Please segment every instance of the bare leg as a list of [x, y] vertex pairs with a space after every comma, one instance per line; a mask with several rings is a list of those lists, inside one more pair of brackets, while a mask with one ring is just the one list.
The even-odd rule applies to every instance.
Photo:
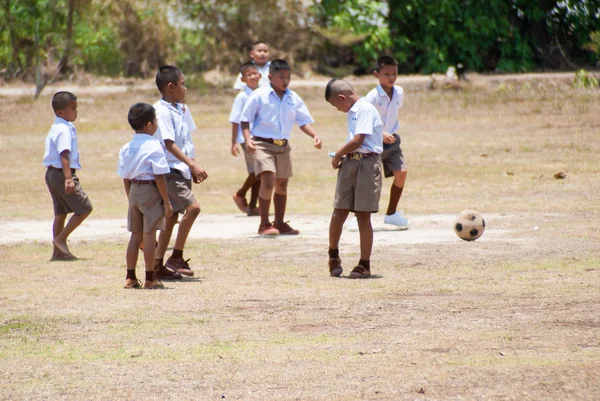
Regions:
[[[57, 237], [61, 232], [64, 228], [65, 223], [67, 215], [55, 215], [52, 229], [53, 233], [53, 239]], [[55, 244], [53, 244], [53, 254], [51, 260], [58, 258], [61, 256], [66, 254], [59, 250]]]
[[346, 220], [350, 210], [344, 209], [334, 209], [331, 219], [329, 229], [329, 248], [334, 249], [338, 249], [339, 243], [343, 229], [343, 226]]
[[186, 211], [180, 222], [176, 239], [174, 246], [174, 249], [183, 250], [188, 237], [190, 231], [193, 225], [201, 210], [200, 206], [197, 202], [187, 207]]
[[165, 229], [160, 231], [158, 241], [158, 245], [155, 252], [155, 259], [163, 259], [169, 244], [173, 229], [178, 219], [178, 213], [173, 213], [172, 218], [166, 218], [165, 223]]
[[142, 233], [138, 232], [136, 233], [131, 233], [130, 241], [129, 242], [126, 253], [126, 260], [127, 270], [135, 270], [137, 262], [139, 251], [139, 246], [142, 240]]
[[267, 171], [260, 174], [259, 204], [261, 221], [261, 225], [268, 224], [269, 222], [269, 211], [274, 188], [276, 180], [274, 172]]
[[360, 243], [361, 255], [360, 259], [366, 260], [370, 260], [372, 250], [373, 240], [373, 231], [371, 223], [371, 212], [356, 212], [360, 235]]
[[[156, 230], [153, 230], [149, 233], [143, 233], [144, 251], [145, 271], [154, 271], [155, 260], [156, 244]], [[137, 254], [136, 259], [137, 261]]]
[[67, 242], [68, 236], [89, 216], [91, 212], [79, 214], [71, 217], [64, 228], [53, 240], [54, 245], [61, 251], [64, 253], [70, 254], [69, 247], [68, 249]]

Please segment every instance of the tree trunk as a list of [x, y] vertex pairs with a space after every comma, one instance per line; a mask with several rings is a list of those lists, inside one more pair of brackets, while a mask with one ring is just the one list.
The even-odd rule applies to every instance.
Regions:
[[58, 69], [60, 73], [66, 73], [70, 71], [70, 67], [69, 63], [72, 49], [73, 45], [73, 16], [75, 5], [75, 0], [69, 0], [68, 5], [67, 29], [66, 36], [66, 43], [63, 55], [60, 61]]

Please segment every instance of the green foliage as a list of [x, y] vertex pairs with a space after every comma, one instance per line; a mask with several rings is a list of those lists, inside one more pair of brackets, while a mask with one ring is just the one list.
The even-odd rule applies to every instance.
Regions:
[[575, 78], [573, 83], [573, 87], [578, 88], [599, 88], [599, 81], [595, 78], [593, 74], [590, 73], [584, 69], [581, 69], [576, 72]]
[[584, 45], [584, 49], [594, 53], [597, 57], [599, 61], [600, 59], [600, 31], [593, 31], [595, 32], [591, 32], [589, 38], [590, 38], [590, 42]]

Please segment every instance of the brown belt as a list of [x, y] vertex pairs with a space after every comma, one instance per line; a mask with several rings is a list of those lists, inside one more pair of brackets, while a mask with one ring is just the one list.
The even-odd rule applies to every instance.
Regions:
[[283, 146], [287, 145], [288, 140], [286, 139], [274, 139], [270, 138], [256, 137], [256, 136], [251, 139], [255, 140], [265, 142], [273, 144], [277, 146]]
[[[63, 169], [62, 168], [58, 168], [51, 166], [48, 167], [48, 168], [56, 170], [63, 171]], [[75, 175], [76, 171], [76, 169], [72, 169], [71, 167], [70, 171], [71, 169], [71, 174], [74, 175]]]
[[133, 179], [135, 180], [131, 180], [132, 184], [138, 185], [145, 185], [156, 186], [156, 181], [154, 180], [137, 180]]
[[360, 160], [364, 158], [372, 157], [378, 155], [378, 154], [373, 152], [367, 153], [356, 152], [352, 152], [347, 154], [348, 159], [356, 160]]

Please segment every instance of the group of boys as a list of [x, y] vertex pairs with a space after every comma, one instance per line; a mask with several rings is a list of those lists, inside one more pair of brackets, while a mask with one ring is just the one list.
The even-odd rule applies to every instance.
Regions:
[[[136, 103], [129, 109], [128, 120], [136, 134], [120, 151], [118, 173], [122, 179], [129, 202], [128, 229], [131, 233], [126, 255], [127, 269], [125, 288], [161, 288], [163, 280], [174, 280], [194, 274], [182, 254], [189, 232], [201, 209], [192, 191], [192, 182], [201, 183], [209, 176], [196, 162], [191, 133], [196, 127], [185, 101], [186, 88], [184, 74], [175, 66], [162, 66], [157, 73], [156, 84], [163, 97], [154, 104]], [[329, 231], [329, 270], [331, 276], [340, 276], [343, 272], [338, 246], [345, 220], [350, 212], [355, 213], [360, 234], [361, 258], [348, 277], [365, 278], [370, 277], [370, 259], [373, 237], [370, 215], [378, 210], [382, 179], [382, 159], [385, 176], [395, 176], [385, 222], [405, 227], [408, 223], [396, 210], [406, 178], [406, 168], [399, 144], [397, 115], [403, 101], [403, 89], [394, 85], [397, 75], [397, 62], [386, 55], [378, 60], [376, 71], [380, 84], [364, 98], [359, 97], [345, 80], [332, 79], [327, 85], [325, 96], [329, 103], [348, 114], [348, 142], [332, 155], [332, 167], [338, 170], [334, 208]], [[248, 175], [241, 189], [232, 196], [238, 208], [249, 216], [260, 215], [259, 236], [296, 235], [300, 232], [285, 222], [288, 180], [292, 175], [289, 139], [294, 123], [313, 140], [315, 148], [321, 149], [321, 140], [312, 126], [314, 120], [300, 96], [288, 88], [292, 69], [287, 62], [279, 59], [268, 62], [269, 50], [265, 42], [257, 42], [250, 53], [253, 61], [242, 65], [236, 87], [241, 90], [235, 99], [230, 116], [232, 125], [231, 154], [238, 157], [240, 144], [244, 153]], [[44, 164], [47, 168], [46, 181], [54, 203], [53, 252], [52, 260], [75, 260], [67, 245], [67, 238], [92, 211], [91, 203], [78, 181], [76, 171], [80, 168], [75, 127], [72, 123], [77, 118], [77, 98], [69, 92], [57, 92], [52, 101], [56, 119], [47, 137]], [[145, 283], [137, 279], [135, 270], [140, 247], [144, 251]], [[164, 258], [174, 227], [179, 221], [179, 228], [171, 256], [164, 264]], [[269, 220], [270, 204], [274, 203], [274, 221]], [[246, 193], [251, 190], [250, 204], [246, 200]], [[67, 213], [74, 213], [65, 226]], [[156, 242], [156, 230], [160, 233]]]

